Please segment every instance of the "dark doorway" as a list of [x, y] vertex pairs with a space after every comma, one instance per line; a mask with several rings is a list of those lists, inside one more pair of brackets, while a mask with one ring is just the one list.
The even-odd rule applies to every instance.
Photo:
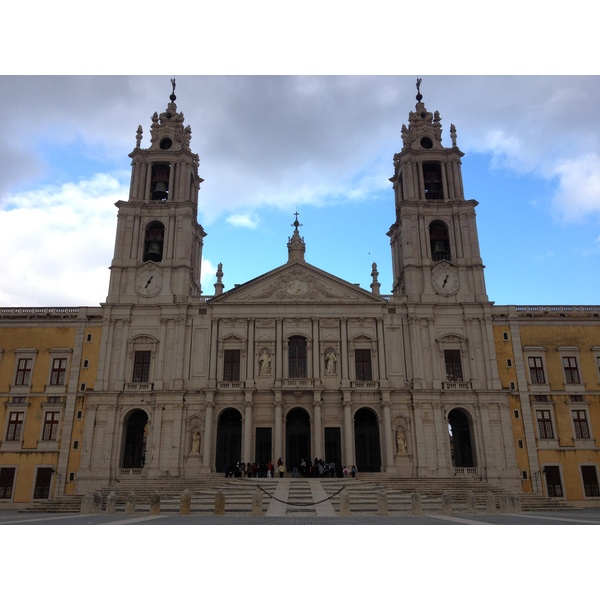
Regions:
[[272, 452], [272, 432], [271, 428], [266, 428], [260, 427], [256, 429], [256, 444], [255, 461], [259, 464], [273, 461]]
[[595, 466], [581, 466], [581, 470], [584, 487], [585, 496], [588, 497], [596, 496], [600, 496], [600, 492], [598, 484], [598, 480]]
[[380, 442], [378, 420], [376, 414], [370, 409], [363, 408], [356, 412], [354, 418], [355, 449], [356, 459], [356, 465], [359, 472], [377, 472], [381, 471], [381, 457]]
[[454, 409], [448, 414], [450, 442], [452, 461], [454, 467], [462, 468], [475, 467], [475, 458], [473, 449], [472, 432], [470, 418], [466, 413], [459, 409]]
[[50, 495], [50, 490], [52, 474], [55, 470], [51, 467], [38, 467], [36, 477], [34, 492], [34, 499], [48, 499]]
[[293, 467], [298, 465], [302, 459], [306, 459], [307, 463], [311, 461], [310, 448], [310, 419], [308, 414], [304, 409], [298, 408], [294, 408], [288, 414], [286, 420], [286, 465], [288, 470], [292, 470]]
[[545, 475], [548, 497], [562, 497], [563, 495], [561, 479], [560, 474], [560, 470], [558, 466], [547, 466], [542, 470]]
[[125, 443], [122, 462], [122, 468], [140, 468], [144, 467], [146, 448], [147, 426], [148, 418], [147, 414], [141, 410], [134, 410], [127, 418], [125, 425]]
[[325, 427], [325, 462], [329, 463], [333, 462], [337, 465], [342, 464], [341, 451], [341, 431], [339, 427]]
[[225, 472], [227, 467], [233, 467], [236, 463], [241, 461], [242, 417], [238, 410], [230, 408], [223, 411], [219, 417], [217, 428], [216, 457], [216, 472]]

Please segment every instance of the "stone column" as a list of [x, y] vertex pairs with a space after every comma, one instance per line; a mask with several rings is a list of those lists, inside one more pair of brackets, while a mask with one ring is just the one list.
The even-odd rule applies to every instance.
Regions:
[[315, 456], [319, 458], [323, 458], [323, 454], [322, 439], [323, 440], [321, 410], [322, 406], [321, 391], [315, 390], [313, 393], [313, 400], [314, 428], [313, 432]]
[[384, 449], [385, 462], [384, 467], [385, 471], [395, 471], [394, 464], [394, 439], [392, 427], [390, 400], [390, 395], [389, 391], [381, 391], [381, 401], [383, 416], [383, 435], [385, 448]]
[[351, 393], [350, 389], [343, 392], [344, 395], [342, 403], [343, 407], [344, 429], [344, 456], [342, 459], [342, 463], [348, 465], [355, 464], [354, 450], [353, 445], [352, 406]]
[[275, 354], [275, 379], [280, 381], [283, 377], [283, 318], [276, 318], [276, 331]]
[[130, 318], [126, 318], [122, 320], [122, 329], [121, 352], [121, 358], [119, 368], [117, 385], [121, 390], [125, 380], [125, 367], [127, 362], [128, 352], [128, 345]]
[[251, 391], [245, 391], [245, 396], [244, 405], [245, 409], [244, 428], [244, 439], [242, 461], [246, 463], [252, 462], [251, 459], [252, 454], [251, 452], [253, 432], [253, 403], [252, 396], [253, 392]]
[[205, 421], [204, 428], [203, 462], [205, 470], [211, 471], [212, 441], [212, 431], [213, 417], [214, 403], [213, 392], [208, 392], [206, 399]]
[[275, 390], [274, 411], [274, 452], [273, 459], [276, 460], [280, 457], [283, 457], [283, 435], [282, 398], [282, 394], [281, 390]]

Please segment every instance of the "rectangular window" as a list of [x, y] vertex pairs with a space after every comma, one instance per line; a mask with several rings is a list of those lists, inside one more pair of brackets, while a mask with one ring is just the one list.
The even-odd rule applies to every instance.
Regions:
[[583, 396], [581, 395], [571, 395], [570, 397], [570, 401], [573, 402], [583, 402]]
[[528, 357], [528, 360], [531, 384], [545, 384], [545, 378], [542, 359], [541, 357]]
[[586, 412], [585, 410], [573, 410], [572, 415], [576, 439], [588, 439], [590, 438]]
[[150, 367], [151, 351], [136, 351], [134, 355], [134, 359], [133, 382], [148, 382], [150, 374]]
[[553, 430], [551, 418], [549, 410], [536, 410], [536, 416], [538, 425], [539, 439], [554, 439]]
[[57, 439], [60, 412], [49, 411], [45, 413], [44, 422], [42, 441], [53, 441]]
[[20, 441], [22, 432], [24, 417], [25, 412], [10, 412], [9, 417], [6, 441]]
[[356, 349], [355, 354], [356, 380], [359, 381], [372, 381], [371, 354], [370, 349]]
[[584, 488], [584, 492], [586, 497], [600, 496], [600, 492], [599, 488], [597, 475], [595, 466], [581, 466], [581, 470]]
[[446, 373], [447, 381], [463, 381], [463, 375], [462, 371], [460, 350], [445, 350], [444, 353]]
[[0, 469], [0, 499], [11, 499], [14, 484], [14, 480], [16, 469], [13, 467], [4, 467]]
[[34, 499], [48, 499], [50, 494], [50, 490], [52, 475], [55, 469], [51, 467], [39, 467], [38, 466], [34, 491]]
[[240, 350], [224, 350], [224, 363], [223, 380], [226, 381], [236, 382], [240, 380]]
[[561, 479], [560, 474], [560, 470], [558, 466], [546, 466], [543, 470], [545, 476], [548, 494], [548, 496], [553, 497], [561, 497], [563, 496]]
[[66, 370], [67, 360], [66, 358], [54, 358], [53, 363], [51, 374], [51, 378], [50, 385], [64, 385], [65, 383]]
[[578, 370], [576, 357], [563, 357], [563, 365], [565, 376], [565, 380], [567, 384], [579, 384], [580, 380]]
[[15, 385], [30, 385], [31, 380], [31, 376], [32, 364], [33, 360], [30, 358], [22, 358], [17, 360], [18, 361]]
[[290, 338], [288, 346], [288, 368], [289, 378], [305, 378], [307, 375], [307, 347], [306, 338], [299, 336], [295, 336]]

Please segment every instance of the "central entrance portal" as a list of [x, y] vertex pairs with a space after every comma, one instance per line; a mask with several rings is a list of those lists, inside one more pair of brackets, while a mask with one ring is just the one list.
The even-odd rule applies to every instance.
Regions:
[[310, 418], [307, 412], [301, 408], [294, 408], [288, 414], [286, 420], [286, 468], [291, 471], [293, 467], [299, 465], [302, 459], [306, 459], [307, 463], [311, 461], [310, 448]]
[[381, 453], [378, 421], [375, 413], [368, 408], [362, 408], [356, 412], [354, 419], [355, 441], [356, 465], [359, 472], [377, 472], [381, 471]]
[[223, 411], [219, 417], [217, 428], [216, 455], [216, 472], [225, 472], [227, 467], [233, 468], [237, 462], [241, 462], [241, 448], [242, 418], [240, 412], [232, 408]]

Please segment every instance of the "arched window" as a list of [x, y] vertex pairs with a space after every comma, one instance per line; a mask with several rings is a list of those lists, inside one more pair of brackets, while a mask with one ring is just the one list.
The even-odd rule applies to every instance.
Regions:
[[168, 163], [157, 163], [152, 165], [151, 186], [150, 192], [151, 192], [151, 200], [165, 201], [168, 199], [170, 167]]
[[432, 261], [451, 260], [450, 245], [447, 225], [442, 221], [436, 220], [431, 223], [429, 227], [429, 232]]
[[439, 162], [425, 162], [423, 165], [423, 177], [425, 189], [425, 199], [442, 200], [443, 198], [443, 190], [442, 181], [441, 166]]
[[164, 231], [164, 225], [158, 221], [153, 221], [146, 227], [144, 245], [144, 262], [150, 261], [157, 262], [161, 262], [163, 257]]
[[305, 338], [301, 336], [294, 336], [289, 339], [288, 348], [288, 376], [290, 379], [307, 377], [307, 343]]

